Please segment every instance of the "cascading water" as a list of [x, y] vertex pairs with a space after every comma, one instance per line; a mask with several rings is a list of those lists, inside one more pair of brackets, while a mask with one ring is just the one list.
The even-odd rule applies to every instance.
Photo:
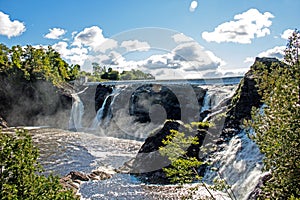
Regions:
[[205, 111], [210, 109], [211, 107], [211, 95], [208, 90], [207, 92], [206, 90], [206, 93], [204, 99], [203, 104], [201, 108], [200, 113], [204, 112]]
[[84, 92], [87, 88], [87, 86], [85, 89], [77, 93], [75, 93], [71, 94], [72, 98], [73, 98], [73, 102], [72, 106], [71, 111], [69, 122], [69, 129], [72, 130], [77, 130], [82, 128], [82, 117], [84, 113], [84, 107], [83, 103], [78, 95]]
[[[204, 179], [207, 183], [212, 183], [215, 178], [219, 177], [226, 180], [231, 187], [237, 199], [246, 199], [250, 192], [254, 189], [263, 173], [261, 172], [263, 156], [254, 142], [250, 140], [244, 130], [230, 140], [228, 144], [224, 144], [222, 151], [214, 153], [211, 158], [212, 166], [219, 169], [219, 173], [212, 171], [206, 172]], [[123, 88], [116, 86], [114, 90], [104, 98], [101, 107], [93, 118], [91, 125], [82, 129], [87, 131], [92, 130], [95, 135], [126, 138], [138, 140], [143, 140], [153, 132], [161, 127], [159, 124], [155, 124], [151, 122], [143, 123], [137, 122], [135, 116], [132, 116], [129, 111], [134, 109], [134, 105], [128, 103], [134, 89], [130, 91], [130, 86], [123, 86]], [[206, 117], [204, 121], [208, 120], [213, 115], [223, 112], [227, 105], [222, 103], [231, 96], [235, 90], [236, 86], [201, 86], [202, 88], [207, 89], [206, 94], [202, 93], [202, 99], [200, 113], [207, 111]], [[70, 123], [69, 127], [75, 129], [82, 128], [82, 121], [84, 107], [77, 93], [72, 95], [74, 100], [71, 113]], [[132, 187], [136, 187], [140, 188], [140, 183], [128, 176], [119, 175], [114, 179], [108, 180], [110, 187], [119, 187], [120, 182], [119, 177], [121, 180], [122, 186], [119, 191], [115, 191], [118, 195]], [[92, 187], [96, 184], [98, 188], [104, 188], [106, 183], [102, 182], [92, 184], [88, 183], [82, 187], [82, 193], [88, 192], [82, 195], [88, 198], [91, 194], [87, 190], [90, 186]], [[105, 194], [109, 196], [112, 189], [108, 188], [105, 192], [101, 190], [96, 191], [95, 197], [99, 194]], [[91, 153], [99, 156], [96, 151], [101, 146], [94, 145], [94, 149]], [[120, 102], [125, 103], [119, 106]], [[90, 146], [88, 141], [86, 146]]]
[[214, 171], [210, 171], [205, 174], [204, 180], [208, 182], [212, 183], [214, 179], [223, 179], [227, 182], [237, 199], [246, 199], [253, 190], [258, 183], [260, 178], [265, 174], [262, 171], [262, 162], [263, 156], [260, 152], [257, 146], [248, 136], [245, 130], [242, 130], [241, 132], [230, 140], [229, 144], [224, 144], [222, 151], [215, 153], [211, 161], [213, 163], [212, 167], [217, 169], [218, 173]]
[[113, 94], [111, 94], [107, 96], [104, 101], [101, 108], [98, 110], [96, 115], [92, 123], [91, 127], [92, 131], [93, 129], [97, 129], [101, 124], [102, 121], [105, 116], [103, 116], [104, 114], [105, 107], [108, 105], [106, 105], [109, 98], [114, 97]]

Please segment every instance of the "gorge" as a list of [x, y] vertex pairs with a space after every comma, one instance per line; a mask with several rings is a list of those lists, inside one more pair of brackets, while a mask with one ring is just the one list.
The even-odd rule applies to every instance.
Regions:
[[[237, 199], [249, 199], [262, 178], [267, 174], [261, 172], [263, 156], [256, 145], [248, 136], [242, 125], [244, 119], [250, 119], [252, 106], [259, 108], [262, 104], [256, 86], [252, 69], [244, 77], [210, 80], [195, 83], [184, 80], [169, 82], [139, 82], [132, 84], [109, 83], [80, 85], [72, 92], [64, 92], [62, 96], [66, 96], [64, 109], [59, 109], [61, 104], [54, 105], [57, 109], [50, 118], [55, 120], [48, 120], [47, 116], [43, 121], [29, 116], [32, 121], [15, 121], [16, 125], [43, 125], [64, 128], [56, 124], [68, 124], [70, 131], [46, 128], [31, 130], [35, 143], [39, 148], [41, 153], [40, 162], [45, 168], [47, 173], [52, 172], [64, 176], [71, 171], [79, 171], [87, 174], [96, 169], [112, 174], [111, 178], [106, 180], [81, 182], [77, 189], [83, 199], [172, 199], [178, 196], [187, 196], [190, 187], [195, 183], [179, 188], [175, 185], [170, 185], [161, 169], [169, 165], [168, 160], [160, 155], [158, 151], [162, 141], [172, 130], [186, 131], [184, 124], [201, 121], [213, 122], [214, 126], [206, 129], [202, 135], [198, 131], [189, 133], [195, 135], [200, 134], [200, 146], [192, 147], [187, 150], [190, 155], [202, 160], [207, 160], [212, 164], [198, 170], [206, 184], [213, 184], [214, 178], [220, 178], [226, 180]], [[216, 199], [229, 198], [227, 194], [215, 190], [213, 194]], [[256, 62], [260, 62], [269, 65], [277, 60], [265, 58], [257, 58]], [[198, 190], [194, 195], [208, 196], [200, 186]], [[201, 152], [201, 146], [213, 148], [207, 152]], [[40, 98], [37, 94], [31, 98], [35, 100]], [[12, 121], [9, 117], [8, 125], [14, 125]], [[70, 102], [71, 97], [74, 101], [71, 109]], [[48, 115], [38, 113], [35, 117]], [[4, 127], [5, 123], [2, 119], [0, 124]], [[70, 113], [70, 117], [66, 117], [66, 113]], [[8, 115], [0, 113], [3, 117]], [[28, 113], [28, 110], [20, 112]]]

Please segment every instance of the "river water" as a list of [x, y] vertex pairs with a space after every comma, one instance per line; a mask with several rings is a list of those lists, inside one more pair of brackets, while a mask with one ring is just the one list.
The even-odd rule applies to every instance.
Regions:
[[[74, 102], [71, 112], [70, 123], [70, 128], [79, 131], [75, 132], [60, 129], [46, 128], [35, 129], [31, 130], [35, 144], [40, 148], [40, 156], [39, 161], [45, 169], [45, 174], [53, 173], [57, 175], [63, 176], [67, 174], [71, 171], [80, 171], [85, 173], [89, 173], [93, 170], [99, 168], [111, 171], [120, 167], [126, 162], [135, 157], [144, 141], [153, 131], [161, 128], [161, 124], [150, 123], [139, 123], [128, 113], [129, 107], [114, 105], [118, 102], [124, 101], [124, 97], [128, 98], [125, 94], [129, 87], [116, 84], [114, 91], [111, 95], [110, 105], [106, 105], [106, 100], [98, 111], [88, 123], [84, 123], [82, 118], [87, 110], [86, 106], [80, 99], [78, 94], [85, 95], [84, 91], [90, 91], [86, 87], [91, 87], [86, 84], [85, 89], [80, 92], [73, 94]], [[190, 199], [202, 199], [210, 196], [207, 190], [199, 183], [189, 184], [181, 186], [177, 185], [149, 185], [141, 182], [132, 175], [115, 173], [111, 179], [99, 181], [89, 181], [82, 184], [79, 190], [82, 199], [180, 199], [184, 197]], [[254, 189], [263, 173], [261, 172], [262, 164], [262, 157], [256, 145], [248, 138], [246, 133], [243, 131], [231, 139], [229, 143], [223, 144], [222, 150], [211, 156], [211, 160], [213, 167], [218, 168], [222, 176], [229, 184], [237, 199], [246, 199], [250, 192]], [[221, 103], [232, 96], [240, 79], [234, 78], [231, 84], [219, 84], [207, 84], [203, 83], [201, 87], [207, 90], [199, 108], [197, 107], [199, 113], [209, 110], [217, 113]], [[217, 173], [208, 171], [203, 178], [207, 184], [212, 184], [213, 180], [219, 177]], [[231, 199], [224, 192], [214, 191], [210, 189], [210, 191], [216, 199]], [[107, 117], [103, 116], [104, 105], [109, 107]], [[178, 93], [178, 97], [190, 97], [180, 92], [189, 90], [182, 90]], [[176, 81], [167, 84], [179, 84]], [[93, 99], [95, 96], [91, 96], [86, 99]], [[91, 95], [95, 95], [92, 90]], [[197, 186], [197, 190], [192, 189]], [[187, 106], [193, 106], [192, 103]]]

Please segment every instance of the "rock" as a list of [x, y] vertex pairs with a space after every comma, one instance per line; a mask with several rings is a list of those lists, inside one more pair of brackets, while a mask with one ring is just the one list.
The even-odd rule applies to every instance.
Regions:
[[130, 100], [129, 111], [130, 115], [135, 116], [137, 121], [141, 123], [150, 122], [161, 124], [167, 119], [176, 120], [180, 120], [186, 122], [194, 121], [199, 118], [199, 107], [201, 107], [205, 94], [206, 90], [202, 88], [188, 85], [165, 85], [167, 86], [156, 84], [146, 84], [137, 88], [132, 94]]
[[186, 149], [187, 153], [185, 154], [189, 157], [194, 157], [199, 159], [199, 151], [206, 133], [205, 131], [192, 130], [185, 127], [181, 121], [173, 121], [169, 120], [171, 121], [166, 121], [162, 128], [158, 131], [152, 135], [147, 138], [138, 153], [134, 160], [124, 164], [120, 170], [121, 171], [128, 171], [143, 181], [151, 183], [169, 183], [169, 182], [164, 173], [162, 168], [170, 165], [169, 159], [163, 156], [158, 152], [159, 148], [165, 145], [161, 142], [170, 134], [170, 130], [177, 130], [181, 132], [185, 132], [187, 136], [196, 136], [199, 140], [199, 144], [195, 145], [192, 145]]
[[74, 180], [87, 181], [89, 180], [88, 176], [86, 174], [79, 172], [75, 171], [71, 171], [69, 174], [71, 179], [74, 181]]
[[101, 170], [105, 168], [99, 168], [97, 169], [92, 171], [91, 173], [87, 174], [80, 172], [76, 171], [72, 171], [68, 174], [60, 179], [60, 182], [63, 187], [69, 189], [71, 189], [76, 193], [83, 181], [84, 182], [92, 180], [96, 181], [108, 179], [112, 177], [112, 176], [115, 172], [112, 170]]
[[108, 86], [100, 84], [99, 84], [96, 89], [95, 98], [95, 111], [97, 112], [102, 106], [107, 96], [112, 93], [113, 89], [113, 86]]
[[253, 72], [257, 69], [257, 64], [258, 62], [262, 63], [267, 66], [267, 68], [271, 70], [273, 62], [277, 63], [282, 64], [280, 61], [275, 58], [256, 58], [255, 62], [248, 72], [246, 73], [244, 77], [241, 81], [232, 99], [231, 104], [228, 109], [227, 116], [225, 120], [224, 129], [222, 133], [222, 137], [224, 137], [228, 139], [240, 132], [242, 123], [244, 119], [251, 119], [251, 113], [252, 107], [260, 107], [262, 104], [261, 100], [261, 96], [258, 92], [256, 85], [255, 76]]
[[72, 105], [72, 99], [70, 90], [71, 86], [66, 83], [60, 87], [55, 86], [50, 82], [42, 80], [29, 81], [13, 76], [5, 76], [1, 73], [0, 78], [1, 85], [0, 86], [0, 114], [7, 122], [11, 126], [36, 126], [45, 125], [62, 128], [67, 128], [70, 112]]

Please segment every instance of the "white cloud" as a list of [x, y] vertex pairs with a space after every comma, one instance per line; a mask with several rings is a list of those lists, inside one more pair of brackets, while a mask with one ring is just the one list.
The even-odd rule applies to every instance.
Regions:
[[128, 51], [148, 51], [150, 49], [150, 45], [146, 42], [142, 42], [137, 40], [127, 40], [129, 41], [124, 41], [121, 43], [121, 47], [127, 48], [125, 49]]
[[74, 41], [73, 45], [78, 46], [78, 47], [85, 46], [89, 47], [94, 51], [104, 52], [107, 50], [112, 49], [117, 47], [117, 41], [110, 39], [105, 38], [102, 33], [102, 29], [101, 29], [97, 26], [91, 26], [93, 27], [86, 28], [81, 32], [80, 32], [74, 37]]
[[[256, 57], [269, 57], [276, 58], [280, 60], [283, 60], [284, 59], [284, 55], [285, 55], [284, 51], [286, 47], [284, 46], [276, 46], [276, 47], [269, 49], [258, 54]], [[243, 61], [246, 63], [252, 63], [250, 64], [254, 63], [255, 59], [254, 57], [248, 57]]]
[[88, 51], [86, 48], [82, 47], [74, 47], [70, 48], [68, 44], [65, 42], [59, 42], [55, 44], [52, 47], [61, 54], [62, 58], [66, 59], [69, 63], [83, 65], [85, 60], [88, 58]]
[[157, 55], [153, 55], [146, 59], [142, 61], [137, 62], [137, 67], [144, 70], [146, 72], [148, 72], [160, 79], [171, 78], [198, 78], [209, 71], [214, 71], [226, 63], [209, 51], [205, 51], [204, 48], [195, 42], [188, 42], [177, 45], [171, 52]]
[[292, 35], [294, 31], [295, 30], [289, 29], [288, 29], [284, 31], [282, 35], [281, 33], [281, 38], [287, 40], [288, 40], [291, 35], [292, 37]]
[[225, 42], [232, 42], [244, 44], [250, 44], [255, 37], [260, 38], [258, 37], [263, 37], [270, 34], [270, 30], [269, 28], [272, 24], [271, 18], [275, 18], [270, 12], [261, 13], [256, 9], [251, 9], [241, 14], [235, 15], [233, 21], [226, 22], [222, 24], [215, 28], [213, 32], [202, 32], [202, 38], [209, 42], [218, 42], [216, 43]]
[[194, 0], [190, 3], [190, 9], [189, 7], [190, 12], [194, 12], [195, 10], [198, 6], [198, 2]]
[[50, 39], [58, 39], [66, 33], [66, 30], [59, 28], [52, 28], [54, 29], [49, 29], [50, 32], [45, 35], [44, 37]]
[[0, 34], [3, 35], [7, 36], [9, 38], [18, 36], [22, 34], [26, 29], [24, 23], [16, 20], [12, 21], [10, 20], [9, 15], [6, 14], [2, 12], [0, 12]]
[[179, 43], [190, 42], [194, 41], [192, 38], [187, 36], [182, 33], [179, 33], [172, 36], [172, 37], [175, 42], [179, 44]]

